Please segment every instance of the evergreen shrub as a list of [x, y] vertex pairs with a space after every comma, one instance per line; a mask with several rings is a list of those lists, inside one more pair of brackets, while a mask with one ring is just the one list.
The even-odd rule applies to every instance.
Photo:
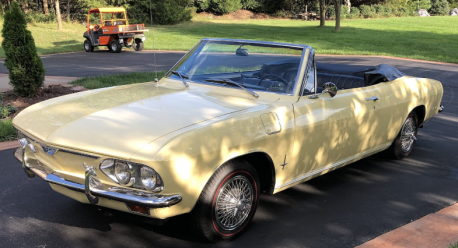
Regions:
[[2, 32], [3, 41], [2, 42], [2, 47], [5, 52], [6, 58], [4, 63], [9, 72], [10, 83], [13, 87], [13, 90], [17, 95], [25, 97], [33, 97], [39, 94], [43, 86], [45, 74], [45, 70], [42, 64], [41, 58], [37, 54], [34, 38], [29, 30], [27, 30], [27, 23], [24, 15], [16, 2], [12, 2], [12, 8], [5, 14]]

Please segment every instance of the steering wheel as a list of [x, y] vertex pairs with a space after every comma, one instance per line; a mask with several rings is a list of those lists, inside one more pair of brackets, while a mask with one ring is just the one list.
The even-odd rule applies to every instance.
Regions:
[[260, 86], [263, 80], [266, 78], [270, 77], [274, 77], [278, 79], [288, 87], [290, 83], [281, 77], [274, 74], [267, 74], [263, 76], [262, 76], [258, 84]]

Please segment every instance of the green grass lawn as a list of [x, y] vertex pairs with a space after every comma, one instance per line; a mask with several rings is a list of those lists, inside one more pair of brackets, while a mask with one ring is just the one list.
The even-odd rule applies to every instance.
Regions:
[[[197, 18], [192, 21], [172, 26], [154, 26], [154, 38], [155, 44], [153, 48], [153, 32], [147, 33], [146, 49], [177, 50], [189, 50], [202, 38], [208, 37], [223, 38], [234, 38], [271, 41], [308, 44], [313, 47], [318, 54], [363, 55], [384, 55], [447, 62], [458, 63], [458, 16], [427, 17], [426, 18], [414, 17], [343, 20], [341, 33], [334, 33], [333, 22], [328, 20], [327, 27], [321, 28], [317, 27], [319, 23], [315, 21], [311, 22], [295, 20], [280, 20], [276, 19], [258, 20], [210, 20]], [[56, 30], [57, 24], [35, 24], [28, 27], [34, 35], [39, 54], [84, 50], [82, 44], [85, 27], [80, 24], [66, 24], [61, 32]], [[4, 57], [4, 52], [0, 48], [0, 57]]]
[[10, 119], [3, 119], [5, 120], [0, 120], [0, 142], [9, 141], [16, 139], [16, 132], [12, 124], [12, 120]]
[[133, 72], [135, 73], [119, 74], [120, 75], [102, 76], [82, 78], [69, 83], [83, 86], [88, 89], [95, 89], [107, 87], [138, 83], [149, 82], [154, 81], [157, 74], [157, 78], [160, 79], [164, 76], [165, 72], [156, 72], [158, 73], [150, 72]]

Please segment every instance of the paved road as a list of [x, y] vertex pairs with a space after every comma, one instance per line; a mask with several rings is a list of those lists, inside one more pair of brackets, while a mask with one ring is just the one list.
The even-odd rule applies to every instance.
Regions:
[[[458, 94], [458, 65], [442, 65], [381, 58], [339, 57], [319, 56], [318, 61], [348, 64], [369, 64], [388, 63], [411, 75], [434, 78], [442, 81], [445, 89], [443, 103], [446, 107], [445, 112], [436, 116], [419, 131], [419, 139], [410, 157], [401, 161], [388, 160], [376, 155], [271, 196], [263, 195], [252, 225], [245, 235], [231, 243], [218, 246], [225, 247], [352, 247], [454, 203], [458, 201], [458, 130], [458, 96], [453, 98], [453, 94]], [[79, 203], [52, 191], [46, 183], [39, 179], [27, 179], [17, 161], [12, 156], [12, 150], [0, 151], [0, 247], [217, 247], [210, 244], [201, 244], [184, 225], [185, 217], [173, 218], [161, 226], [130, 219], [130, 215]], [[122, 58], [125, 65], [142, 64], [140, 58], [150, 59], [150, 56], [124, 53], [115, 57]], [[77, 53], [72, 55], [76, 65], [85, 63], [78, 59], [97, 54]], [[113, 62], [115, 56], [109, 53], [99, 53], [100, 59]], [[54, 55], [58, 57], [68, 55]]]
[[[135, 52], [132, 50], [125, 50], [121, 53], [117, 54], [104, 50], [97, 50], [92, 53], [80, 52], [40, 56], [46, 71], [46, 76], [82, 77], [108, 75], [133, 72], [134, 71], [154, 71], [156, 68], [158, 71], [169, 70], [184, 54], [184, 52], [157, 52], [155, 57], [152, 51]], [[0, 74], [7, 74], [9, 70], [2, 66], [4, 59], [0, 59]]]

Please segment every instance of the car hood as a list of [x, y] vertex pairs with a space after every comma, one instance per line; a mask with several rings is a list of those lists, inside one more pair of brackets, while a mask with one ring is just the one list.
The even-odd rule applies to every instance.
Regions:
[[182, 84], [166, 83], [161, 84], [149, 83], [115, 87], [77, 93], [53, 99], [31, 106], [19, 114], [13, 121], [16, 128], [50, 145], [69, 148], [117, 157], [127, 158], [148, 143], [160, 137], [182, 128], [224, 115], [259, 105], [259, 100], [229, 96], [222, 91], [216, 91], [209, 88], [194, 86], [186, 89]]

